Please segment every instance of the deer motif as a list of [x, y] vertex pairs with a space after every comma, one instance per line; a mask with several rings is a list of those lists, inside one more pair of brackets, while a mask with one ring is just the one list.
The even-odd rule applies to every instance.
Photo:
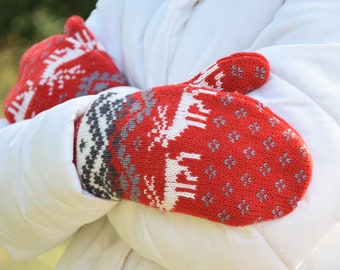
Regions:
[[[150, 201], [150, 206], [154, 206], [160, 209], [165, 211], [169, 211], [173, 210], [176, 204], [180, 197], [195, 199], [195, 191], [197, 186], [195, 182], [197, 182], [198, 178], [197, 176], [193, 176], [191, 171], [187, 167], [180, 164], [184, 159], [189, 159], [200, 160], [200, 154], [197, 154], [182, 152], [172, 160], [167, 153], [166, 155], [165, 182], [164, 193], [164, 200], [160, 200], [154, 185], [154, 176], [152, 176], [150, 181], [145, 177], [144, 177], [147, 187], [144, 193]], [[180, 174], [185, 176], [185, 180], [181, 182], [178, 182]]]
[[34, 87], [34, 85], [32, 81], [27, 81], [28, 88], [29, 89], [18, 96], [16, 98], [17, 101], [13, 101], [8, 109], [8, 113], [9, 112], [13, 115], [16, 122], [23, 120], [26, 113], [28, 107], [36, 91], [36, 87]]
[[[203, 101], [199, 99], [199, 95], [216, 95], [216, 92], [209, 91], [202, 89], [198, 89], [189, 92], [184, 89], [176, 111], [172, 121], [169, 121], [168, 112], [168, 106], [158, 106], [157, 110], [158, 116], [153, 119], [156, 126], [148, 135], [157, 134], [149, 146], [149, 152], [155, 143], [159, 143], [164, 148], [168, 148], [169, 140], [177, 140], [185, 130], [191, 127], [196, 127], [205, 129], [207, 120], [210, 110], [204, 108]], [[195, 194], [197, 185], [198, 177], [193, 175], [189, 168], [182, 164], [187, 160], [200, 160], [201, 155], [196, 153], [181, 152], [173, 158], [169, 153], [165, 154], [165, 170], [164, 174], [165, 178], [164, 195], [164, 199], [160, 201], [159, 191], [155, 189], [154, 180], [154, 176], [144, 178], [147, 187], [144, 191], [150, 201], [150, 206], [154, 206], [165, 211], [169, 211], [173, 210], [177, 202], [181, 197], [195, 199]]]
[[[174, 140], [178, 137], [187, 129], [192, 126], [204, 129], [206, 126], [207, 117], [211, 110], [205, 109], [202, 100], [198, 99], [199, 94], [216, 95], [216, 92], [208, 91], [200, 89], [190, 92], [184, 90], [182, 96], [177, 109], [171, 126], [167, 126], [169, 122], [166, 114], [167, 110], [166, 106], [164, 109], [158, 107], [158, 117], [159, 121], [155, 121], [157, 126], [149, 135], [149, 137], [151, 133], [158, 133], [159, 135], [155, 137], [149, 149], [153, 146], [155, 142], [161, 142], [163, 148], [168, 148], [168, 140]], [[198, 112], [193, 113], [189, 111], [195, 106], [198, 108]]]
[[45, 69], [41, 76], [41, 80], [39, 82], [40, 85], [46, 85], [50, 86], [50, 92], [53, 88], [56, 81], [62, 86], [63, 80], [69, 78], [67, 77], [72, 77], [72, 73], [73, 74], [81, 73], [80, 66], [78, 65], [68, 70], [61, 70], [57, 71], [58, 68], [64, 64], [73, 60], [80, 57], [86, 53], [87, 53], [87, 49], [83, 45], [72, 39], [68, 37], [68, 41], [74, 46], [67, 47], [60, 49], [55, 50], [43, 63], [47, 65]]

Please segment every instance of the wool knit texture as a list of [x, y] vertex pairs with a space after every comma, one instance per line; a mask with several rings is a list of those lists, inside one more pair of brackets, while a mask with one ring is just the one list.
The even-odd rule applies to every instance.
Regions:
[[[305, 193], [311, 178], [312, 166], [311, 156], [301, 137], [290, 125], [259, 102], [244, 95], [264, 84], [269, 79], [269, 64], [265, 57], [257, 53], [241, 52], [222, 58], [189, 80], [180, 84], [157, 87], [130, 95], [118, 94], [109, 91], [102, 93], [83, 116], [77, 120], [75, 136], [75, 161], [83, 188], [96, 196], [106, 199], [133, 201], [162, 210], [187, 214], [234, 226], [241, 226], [285, 216], [295, 209]], [[55, 35], [35, 45], [24, 54], [21, 60], [18, 81], [5, 99], [5, 116], [10, 123], [33, 117], [37, 114], [69, 99], [84, 95], [99, 93], [114, 86], [127, 85], [127, 82], [114, 63], [85, 25], [81, 17], [73, 16], [66, 21], [64, 35]]]
[[253, 52], [239, 52], [223, 58], [219, 59], [213, 64], [201, 72], [185, 83], [197, 85], [218, 91], [235, 92], [246, 94], [262, 86], [267, 80], [269, 76], [270, 67], [266, 58], [261, 54]]
[[11, 123], [34, 117], [38, 113], [72, 98], [90, 94], [96, 94], [111, 87], [122, 85], [127, 85], [127, 81], [118, 69], [112, 60], [85, 25], [83, 19], [77, 16], [72, 16], [67, 21], [65, 27], [65, 34], [60, 34], [52, 36], [36, 44], [26, 51], [22, 58], [20, 63], [18, 80], [7, 96], [4, 103], [4, 114], [7, 120]]
[[180, 84], [158, 87], [124, 96], [108, 92], [99, 95], [79, 123], [77, 143], [77, 168], [85, 189], [98, 197], [117, 200], [130, 200], [165, 211], [183, 213], [234, 226], [241, 226], [282, 217], [293, 211], [305, 193], [311, 178], [312, 170], [311, 156], [302, 138], [289, 124], [258, 101], [239, 93], [220, 92], [196, 85]]

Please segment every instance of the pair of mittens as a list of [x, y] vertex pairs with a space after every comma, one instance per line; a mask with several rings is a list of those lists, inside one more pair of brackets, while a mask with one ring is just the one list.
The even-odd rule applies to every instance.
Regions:
[[[76, 121], [75, 161], [83, 188], [98, 197], [117, 200], [123, 199], [141, 203], [164, 211], [179, 212], [234, 226], [246, 225], [285, 216], [295, 208], [305, 193], [311, 178], [312, 164], [310, 154], [301, 136], [286, 122], [262, 104], [245, 95], [263, 85], [269, 77], [269, 64], [261, 54], [242, 52], [221, 59], [189, 80], [181, 84], [161, 86], [128, 95], [117, 95], [110, 91], [100, 94], [84, 115]], [[5, 116], [10, 123], [33, 117], [37, 114], [69, 99], [84, 95], [95, 94], [114, 86], [127, 85], [127, 82], [114, 63], [79, 17], [73, 16], [66, 22], [64, 35], [55, 35], [31, 47], [24, 55], [21, 62], [18, 81], [5, 99]]]
[[116, 200], [129, 200], [165, 211], [182, 213], [233, 226], [242, 226], [285, 216], [295, 209], [307, 190], [312, 174], [312, 163], [311, 156], [301, 136], [283, 119], [259, 102], [245, 95], [265, 83], [269, 75], [269, 64], [264, 57], [256, 53], [238, 53], [221, 59], [192, 79], [181, 84], [161, 86], [127, 95], [117, 95], [111, 92], [102, 93], [77, 123], [76, 154], [76, 163], [79, 175], [84, 188], [97, 197]]
[[37, 114], [69, 99], [85, 95], [96, 94], [111, 87], [122, 85], [127, 85], [127, 81], [121, 73], [111, 58], [104, 50], [94, 36], [85, 25], [83, 19], [77, 16], [72, 16], [67, 21], [65, 25], [64, 34], [58, 34], [50, 37], [36, 44], [27, 50], [22, 57], [19, 68], [19, 75], [16, 83], [7, 96], [4, 103], [4, 114], [7, 120], [11, 123], [34, 117]]

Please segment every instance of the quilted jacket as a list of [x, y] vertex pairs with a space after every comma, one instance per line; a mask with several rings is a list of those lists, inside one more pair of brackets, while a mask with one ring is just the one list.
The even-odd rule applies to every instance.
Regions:
[[340, 0], [104, 0], [100, 0], [87, 20], [86, 24], [128, 79], [131, 90], [185, 81], [220, 58], [239, 51], [255, 51], [263, 54], [270, 61], [271, 73], [267, 83], [248, 95], [260, 101], [284, 119], [300, 133], [309, 147], [313, 160], [313, 176], [305, 196], [295, 211], [283, 218], [241, 227], [232, 227], [177, 213], [166, 213], [129, 201], [115, 202], [95, 198], [81, 188], [76, 169], [72, 162], [73, 150], [74, 121], [97, 97], [87, 96], [74, 99], [40, 114], [32, 119], [9, 125], [3, 119], [0, 123], [0, 246], [4, 248], [16, 259], [33, 258], [71, 237], [72, 241], [56, 269], [136, 269], [168, 269], [175, 270], [196, 269], [232, 270], [241, 269], [300, 269], [340, 269], [340, 72]]

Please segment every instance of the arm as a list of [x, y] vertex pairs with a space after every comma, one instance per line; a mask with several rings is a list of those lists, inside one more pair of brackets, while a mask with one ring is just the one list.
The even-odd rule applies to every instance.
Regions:
[[[172, 63], [166, 66], [172, 75], [172, 80], [178, 81], [191, 72], [202, 62], [209, 62], [218, 55], [227, 53], [232, 43], [228, 37], [236, 36], [243, 41], [253, 27], [258, 27], [261, 19], [268, 15], [256, 37], [250, 43], [240, 44], [237, 50], [248, 48], [262, 53], [269, 58], [273, 72], [268, 83], [257, 91], [252, 92], [251, 96], [264, 103], [295, 127], [299, 131], [310, 147], [315, 165], [312, 182], [305, 199], [294, 214], [286, 216], [285, 220], [264, 223], [239, 229], [218, 226], [186, 216], [172, 214], [163, 215], [152, 209], [124, 201], [110, 213], [111, 222], [124, 241], [145, 257], [169, 268], [180, 269], [188, 265], [198, 268], [214, 268], [214, 264], [232, 266], [236, 269], [245, 269], [255, 267], [266, 269], [274, 266], [278, 269], [296, 268], [307, 269], [312, 267], [339, 266], [337, 251], [339, 240], [339, 179], [340, 134], [339, 123], [339, 69], [340, 43], [338, 14], [340, 7], [338, 1], [322, 1], [318, 0], [288, 1], [269, 1], [279, 7], [271, 13], [263, 13], [263, 7], [269, 5], [268, 1], [249, 1], [242, 2], [258, 6], [251, 9], [240, 5], [238, 10], [218, 9], [208, 1], [200, 1], [195, 11], [196, 21], [192, 15], [179, 33], [186, 31], [174, 44], [176, 48]], [[228, 12], [232, 12], [235, 17], [243, 18], [244, 25], [240, 25], [240, 20], [234, 20], [235, 27], [221, 33], [215, 30], [227, 25]], [[198, 28], [199, 21], [204, 25], [214, 20], [219, 28]], [[158, 61], [149, 64], [155, 69], [161, 69]], [[155, 50], [164, 51], [164, 47], [146, 46]], [[243, 15], [245, 10], [251, 12], [250, 19]], [[161, 26], [162, 20], [149, 21]], [[211, 13], [205, 11], [204, 5], [211, 7]], [[214, 247], [208, 255], [206, 247]], [[200, 44], [208, 50], [197, 49]], [[195, 38], [203, 42], [194, 42]], [[186, 247], [179, 251], [177, 247]], [[193, 26], [190, 33], [189, 25]]]
[[82, 190], [73, 161], [73, 140], [74, 126], [73, 122], [76, 117], [83, 113], [87, 106], [94, 100], [95, 96], [88, 96], [70, 101], [41, 114], [33, 119], [10, 125], [0, 129], [1, 142], [0, 147], [0, 194], [0, 245], [6, 249], [14, 258], [23, 259], [34, 257], [56, 245], [70, 236], [81, 226], [91, 222], [106, 214], [113, 206], [114, 202], [94, 198]]
[[0, 119], [0, 129], [7, 126], [8, 125], [10, 124], [4, 119]]

